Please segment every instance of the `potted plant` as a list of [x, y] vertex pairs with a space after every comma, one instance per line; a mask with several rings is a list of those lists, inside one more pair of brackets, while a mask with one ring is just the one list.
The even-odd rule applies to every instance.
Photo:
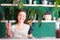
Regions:
[[[35, 16], [38, 15], [37, 19], [38, 18], [38, 23], [40, 28], [42, 18], [44, 17], [42, 16], [43, 15], [43, 12], [42, 11], [39, 11], [39, 9], [37, 9], [39, 7], [29, 8], [29, 10], [28, 10], [27, 19], [29, 19], [29, 21], [28, 21], [30, 23], [30, 25], [32, 25], [32, 22], [34, 20], [37, 18]], [[29, 21], [30, 21], [30, 22]]]

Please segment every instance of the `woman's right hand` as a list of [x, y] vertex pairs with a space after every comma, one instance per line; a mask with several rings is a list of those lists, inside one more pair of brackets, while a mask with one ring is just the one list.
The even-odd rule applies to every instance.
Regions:
[[6, 23], [6, 28], [7, 30], [11, 30], [11, 26], [7, 21]]
[[6, 29], [7, 37], [12, 37], [11, 27], [11, 23], [6, 23]]

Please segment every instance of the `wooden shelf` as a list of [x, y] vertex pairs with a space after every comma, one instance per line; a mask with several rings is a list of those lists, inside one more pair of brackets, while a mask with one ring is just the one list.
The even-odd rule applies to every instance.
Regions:
[[[49, 5], [37, 4], [23, 4], [23, 6], [38, 6], [49, 7], [55, 7], [55, 5]], [[18, 4], [1, 4], [1, 6], [18, 6]], [[60, 5], [57, 6], [60, 7]]]

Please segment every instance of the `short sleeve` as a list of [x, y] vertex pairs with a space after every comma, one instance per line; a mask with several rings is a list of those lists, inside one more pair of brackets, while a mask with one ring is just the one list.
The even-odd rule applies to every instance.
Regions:
[[11, 30], [12, 28], [12, 32], [14, 32], [15, 28], [15, 25], [12, 25]]
[[33, 30], [32, 26], [30, 26], [28, 33], [29, 34], [31, 34]]

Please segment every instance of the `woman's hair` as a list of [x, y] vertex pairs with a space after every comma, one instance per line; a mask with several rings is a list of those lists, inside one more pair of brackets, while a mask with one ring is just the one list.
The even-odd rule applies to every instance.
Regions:
[[16, 20], [15, 24], [19, 23], [18, 22], [18, 21], [17, 17], [20, 12], [27, 12], [23, 9], [19, 9], [16, 15], [15, 20]]

